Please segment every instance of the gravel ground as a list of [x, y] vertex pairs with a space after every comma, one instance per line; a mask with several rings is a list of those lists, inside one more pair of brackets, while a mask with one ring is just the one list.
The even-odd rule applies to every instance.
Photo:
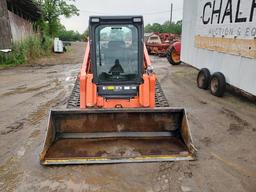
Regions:
[[96, 191], [106, 192], [125, 191], [154, 192], [209, 192], [256, 192], [256, 105], [226, 92], [224, 98], [216, 98], [207, 91], [198, 89], [195, 82], [197, 71], [187, 65], [173, 66], [169, 65], [165, 58], [152, 57], [153, 66], [171, 107], [182, 107], [186, 108], [193, 138], [198, 150], [198, 160], [191, 162], [127, 164], [63, 166], [43, 167], [39, 164], [39, 153], [42, 147], [45, 134], [48, 111], [51, 107], [64, 108], [83, 59], [84, 49], [84, 43], [74, 43], [68, 53], [41, 59], [32, 65], [0, 70], [0, 184], [0, 191], [83, 191], [87, 192]]

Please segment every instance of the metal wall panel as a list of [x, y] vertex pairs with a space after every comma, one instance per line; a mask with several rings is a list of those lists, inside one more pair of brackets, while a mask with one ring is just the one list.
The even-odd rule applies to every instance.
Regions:
[[8, 11], [8, 12], [10, 23], [12, 35], [12, 38], [13, 42], [16, 42], [24, 39], [29, 36], [33, 34], [33, 27], [32, 23], [15, 14], [12, 12]]
[[[245, 42], [252, 42], [252, 45], [256, 45], [256, 31], [254, 35], [254, 27], [256, 29], [256, 8], [252, 9], [253, 0], [232, 0], [232, 4], [234, 8], [231, 8], [233, 15], [232, 24], [230, 21], [230, 15], [225, 17], [222, 24], [223, 15], [220, 18], [220, 24], [216, 18], [216, 13], [213, 18], [213, 23], [202, 24], [202, 19], [208, 20], [209, 17], [211, 19], [212, 12], [207, 5], [203, 16], [205, 4], [209, 2], [213, 4], [215, 1], [217, 8], [221, 0], [184, 0], [182, 39], [182, 48], [181, 57], [183, 61], [199, 69], [204, 68], [208, 68], [212, 74], [215, 72], [222, 72], [225, 76], [228, 83], [244, 91], [256, 96], [256, 58], [252, 58], [256, 52], [254, 48], [245, 43], [245, 47], [240, 47], [240, 45], [237, 41], [234, 45], [228, 45], [221, 43], [218, 45], [213, 45], [217, 48], [213, 50], [206, 46], [202, 47], [197, 47], [196, 37], [206, 37], [214, 40], [208, 41], [213, 43], [215, 38], [223, 38], [223, 40], [229, 39], [246, 40]], [[231, 52], [229, 49], [221, 50], [217, 47], [227, 46], [223, 48], [229, 48], [229, 46], [237, 46], [238, 53]], [[240, 7], [238, 11], [238, 18], [247, 18], [242, 22], [235, 22], [238, 2], [240, 2]], [[226, 9], [227, 0], [223, 0], [221, 12], [222, 15], [225, 13]], [[247, 47], [251, 53], [251, 58], [247, 55], [242, 53]], [[223, 32], [216, 33], [216, 28], [224, 29]], [[253, 14], [252, 21], [250, 21], [251, 14], [251, 10], [253, 10]], [[225, 33], [225, 30], [229, 32], [232, 28], [233, 33]], [[251, 31], [249, 36], [247, 31]], [[209, 46], [213, 46], [210, 43]], [[226, 28], [230, 29], [226, 30]]]
[[5, 0], [0, 0], [0, 49], [7, 49], [11, 47], [11, 32], [9, 22], [7, 8], [7, 4]]

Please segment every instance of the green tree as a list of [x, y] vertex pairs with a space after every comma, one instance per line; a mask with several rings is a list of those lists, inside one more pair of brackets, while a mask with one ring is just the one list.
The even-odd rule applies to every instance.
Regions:
[[147, 24], [144, 29], [147, 33], [153, 32], [168, 33], [179, 34], [180, 36], [182, 29], [182, 21], [178, 21], [175, 23], [171, 23], [168, 21], [164, 22], [163, 24], [155, 23], [151, 25], [152, 24]]
[[162, 25], [158, 23], [154, 23], [152, 26], [152, 30], [153, 28], [155, 33], [156, 32], [162, 33], [163, 31]]
[[60, 27], [59, 17], [61, 16], [70, 17], [74, 15], [79, 15], [79, 11], [76, 6], [71, 3], [75, 1], [76, 0], [36, 0], [39, 5], [40, 5], [42, 9], [43, 15], [42, 19], [39, 24], [41, 28], [51, 36], [53, 37], [58, 31], [58, 27]]
[[158, 32], [162, 33], [163, 31], [162, 25], [158, 23], [153, 23], [152, 25], [150, 24], [146, 25], [145, 30], [145, 32], [149, 32], [147, 33], [154, 32]]
[[57, 36], [62, 40], [65, 41], [81, 41], [81, 34], [79, 32], [71, 30], [66, 30], [66, 29], [64, 30], [59, 32]]
[[89, 37], [89, 28], [87, 28], [85, 32], [81, 35], [81, 38], [82, 40], [87, 42]]
[[144, 29], [145, 32], [148, 33], [152, 32], [152, 25], [151, 24], [147, 24]]

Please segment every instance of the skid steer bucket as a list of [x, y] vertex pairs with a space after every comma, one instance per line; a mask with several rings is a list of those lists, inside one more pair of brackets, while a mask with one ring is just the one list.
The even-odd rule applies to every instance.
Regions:
[[108, 163], [146, 162], [165, 161], [194, 160], [196, 151], [193, 145], [185, 111], [184, 109], [159, 108], [153, 109], [113, 109], [95, 110], [91, 109], [87, 110], [51, 110], [49, 119], [47, 133], [43, 149], [40, 155], [40, 160], [42, 165], [71, 164], [85, 164]]

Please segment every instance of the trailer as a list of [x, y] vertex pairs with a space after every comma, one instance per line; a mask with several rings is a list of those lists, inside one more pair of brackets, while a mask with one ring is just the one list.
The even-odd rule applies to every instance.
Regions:
[[210, 90], [213, 95], [221, 97], [224, 93], [227, 85], [239, 91], [255, 98], [256, 94], [256, 0], [184, 0], [183, 16], [181, 60], [185, 63], [191, 65], [199, 70], [197, 81], [198, 88], [206, 89], [210, 88]]

